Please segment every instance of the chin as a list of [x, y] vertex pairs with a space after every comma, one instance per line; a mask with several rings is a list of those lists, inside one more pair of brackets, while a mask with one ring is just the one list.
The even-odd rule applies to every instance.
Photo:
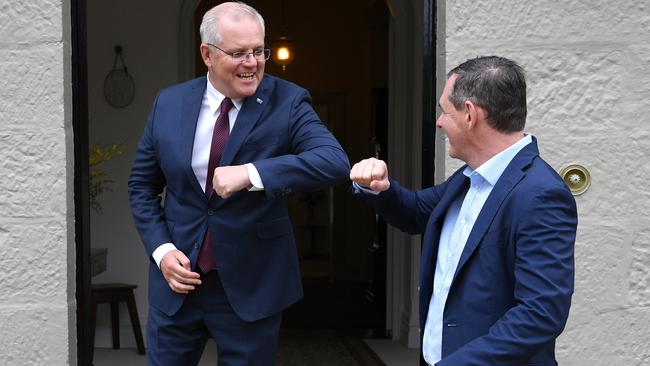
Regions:
[[243, 99], [251, 96], [255, 94], [256, 88], [252, 90], [250, 90], [242, 91], [238, 92], [239, 97], [236, 99]]

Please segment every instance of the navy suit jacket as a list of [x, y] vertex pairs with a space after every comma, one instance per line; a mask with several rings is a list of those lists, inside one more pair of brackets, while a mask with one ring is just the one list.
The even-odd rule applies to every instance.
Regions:
[[[442, 359], [436, 365], [444, 366], [451, 365], [555, 365], [555, 339], [562, 332], [568, 316], [574, 285], [574, 245], [577, 223], [575, 200], [564, 183], [554, 170], [539, 157], [536, 139], [522, 149], [510, 163], [492, 190], [475, 223], [462, 252], [450, 289], [443, 314]], [[451, 203], [458, 197], [466, 194], [469, 184], [462, 167], [442, 184], [414, 192], [400, 187], [396, 181], [391, 181], [390, 189], [376, 196], [361, 194], [388, 222], [400, 229], [413, 234], [424, 233], [421, 261], [419, 305], [420, 325], [423, 334], [432, 293], [439, 239], [445, 215]]]
[[[207, 79], [202, 77], [162, 90], [156, 97], [138, 147], [129, 182], [129, 199], [135, 224], [149, 256], [163, 243], [171, 242], [188, 257], [195, 269], [199, 251], [208, 227], [211, 233], [211, 243], [220, 278], [229, 301], [237, 314], [246, 321], [253, 321], [279, 312], [303, 296], [297, 253], [287, 208], [287, 197], [290, 192], [322, 189], [344, 181], [349, 176], [349, 161], [341, 146], [313, 110], [308, 92], [294, 84], [265, 74], [255, 94], [245, 99], [220, 160], [220, 166], [254, 163], [266, 188], [258, 192], [243, 190], [224, 200], [215, 194], [207, 199], [192, 169], [191, 163], [195, 130]], [[172, 292], [157, 265], [151, 260], [149, 274], [149, 304], [169, 315], [176, 314], [186, 296]]]

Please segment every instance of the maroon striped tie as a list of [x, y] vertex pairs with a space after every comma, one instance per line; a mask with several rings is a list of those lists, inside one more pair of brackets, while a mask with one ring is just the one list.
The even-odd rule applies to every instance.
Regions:
[[[215, 168], [218, 166], [223, 149], [227, 142], [229, 137], [229, 120], [228, 113], [233, 105], [229, 98], [225, 98], [220, 105], [220, 113], [216, 121], [212, 138], [205, 190], [205, 194], [209, 201], [214, 191], [213, 186], [213, 177]], [[208, 226], [204, 241], [199, 254], [198, 261], [198, 265], [201, 271], [205, 274], [215, 267], [215, 263], [210, 242], [210, 231]]]

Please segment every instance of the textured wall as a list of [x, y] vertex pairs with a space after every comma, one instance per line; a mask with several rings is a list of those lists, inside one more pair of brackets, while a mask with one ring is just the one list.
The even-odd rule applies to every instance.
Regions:
[[[460, 0], [446, 3], [446, 70], [469, 58], [479, 55], [497, 54], [517, 60], [527, 71], [529, 116], [526, 130], [538, 137], [542, 156], [557, 170], [571, 163], [581, 163], [591, 172], [591, 188], [577, 199], [579, 214], [578, 238], [576, 244], [576, 287], [569, 322], [558, 342], [558, 360], [561, 365], [650, 365], [650, 247], [650, 216], [647, 212], [650, 197], [645, 182], [650, 173], [650, 166], [642, 161], [650, 154], [648, 139], [650, 128], [644, 118], [650, 107], [650, 48], [650, 14], [646, 3], [639, 1], [614, 2], [602, 0], [561, 2], [547, 0], [539, 1]], [[446, 170], [448, 175], [460, 164], [447, 158]]]
[[70, 18], [67, 2], [44, 0], [29, 2], [14, 0], [4, 0], [0, 5], [0, 132], [0, 244], [2, 251], [0, 259], [0, 365], [62, 365], [72, 363], [75, 354], [74, 301], [74, 249], [72, 201], [72, 169], [70, 99], [70, 61], [69, 26]]

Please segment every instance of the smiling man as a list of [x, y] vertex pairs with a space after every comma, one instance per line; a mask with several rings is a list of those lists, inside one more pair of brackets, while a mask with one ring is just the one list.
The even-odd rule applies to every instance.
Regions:
[[[296, 85], [263, 73], [271, 50], [265, 48], [264, 20], [256, 10], [246, 4], [229, 2], [214, 7], [205, 14], [201, 26], [201, 56], [208, 69], [208, 75], [162, 90], [156, 97], [137, 151], [129, 183], [129, 199], [135, 223], [150, 259], [149, 278], [149, 314], [147, 326], [148, 365], [197, 365], [208, 338], [213, 338], [217, 344], [219, 365], [274, 365], [282, 310], [299, 300], [302, 295], [298, 258], [288, 214], [287, 196], [290, 192], [322, 189], [346, 181], [350, 164], [340, 145], [314, 112], [308, 92]], [[160, 201], [164, 191], [164, 207]]]
[[389, 177], [386, 162], [372, 158], [363, 160], [354, 165], [350, 173], [356, 195], [364, 199], [392, 225], [406, 232], [423, 235], [419, 295], [419, 310], [422, 344], [421, 365], [452, 366], [518, 366], [523, 365], [556, 366], [555, 341], [564, 329], [569, 312], [574, 285], [574, 247], [577, 223], [577, 212], [575, 200], [561, 178], [540, 156], [536, 138], [524, 132], [527, 112], [525, 75], [523, 69], [513, 61], [499, 56], [485, 56], [468, 60], [450, 71], [439, 104], [441, 112], [436, 124], [447, 136], [450, 156], [466, 163], [443, 183], [415, 191], [408, 190]]

